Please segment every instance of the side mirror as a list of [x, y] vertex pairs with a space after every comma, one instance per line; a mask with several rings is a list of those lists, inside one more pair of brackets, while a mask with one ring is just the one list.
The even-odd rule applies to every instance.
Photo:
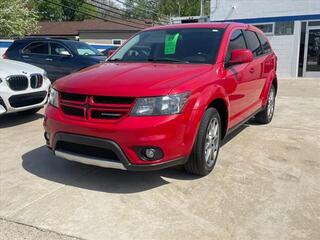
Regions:
[[115, 52], [117, 50], [109, 50], [108, 52], [107, 50], [107, 55], [108, 57], [112, 56]]
[[253, 52], [252, 54], [251, 50], [245, 49], [236, 49], [238, 50], [233, 50], [231, 53], [231, 58], [229, 62], [228, 63], [229, 65], [233, 65], [237, 64], [246, 63], [252, 62], [254, 57], [253, 56]]

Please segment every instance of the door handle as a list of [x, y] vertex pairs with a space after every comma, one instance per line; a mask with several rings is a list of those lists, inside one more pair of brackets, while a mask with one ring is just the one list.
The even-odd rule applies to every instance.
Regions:
[[44, 59], [47, 61], [52, 61], [54, 59], [48, 58]]
[[250, 73], [254, 73], [255, 71], [255, 69], [254, 68], [250, 68], [249, 71]]
[[22, 55], [22, 58], [28, 58], [30, 57], [26, 55]]

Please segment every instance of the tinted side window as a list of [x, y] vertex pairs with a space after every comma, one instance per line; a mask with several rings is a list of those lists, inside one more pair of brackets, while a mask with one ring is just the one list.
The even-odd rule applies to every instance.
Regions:
[[231, 52], [234, 50], [241, 49], [245, 49], [247, 48], [243, 34], [244, 33], [240, 30], [236, 30], [232, 33], [228, 48], [226, 59], [226, 61], [229, 61], [231, 57]]
[[56, 43], [50, 43], [51, 47], [51, 55], [66, 56], [72, 55], [70, 53], [65, 47], [60, 44]]
[[36, 42], [29, 44], [23, 51], [23, 53], [30, 54], [28, 53], [39, 54], [49, 54], [49, 44], [45, 42]]
[[250, 49], [255, 57], [262, 55], [263, 55], [263, 53], [262, 48], [258, 39], [255, 33], [251, 31], [245, 31], [245, 36], [248, 47], [248, 49]]
[[263, 51], [266, 55], [266, 53], [271, 53], [272, 51], [269, 43], [266, 38], [266, 36], [265, 38], [262, 34], [258, 33], [257, 34], [263, 49]]

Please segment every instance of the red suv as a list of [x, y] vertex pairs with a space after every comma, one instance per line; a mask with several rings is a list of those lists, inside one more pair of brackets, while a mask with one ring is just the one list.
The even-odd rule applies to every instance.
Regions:
[[268, 41], [260, 30], [252, 26], [235, 23], [207, 23], [205, 24], [186, 24], [155, 27], [143, 31], [135, 35], [109, 58], [108, 62], [91, 67], [58, 80], [54, 84], [50, 94], [50, 101], [45, 113], [44, 125], [47, 144], [56, 155], [69, 160], [105, 167], [132, 170], [154, 170], [183, 164], [186, 170], [197, 175], [207, 175], [213, 168], [216, 162], [221, 141], [230, 132], [253, 117], [257, 122], [268, 123], [272, 120], [277, 89], [276, 63], [277, 59]]

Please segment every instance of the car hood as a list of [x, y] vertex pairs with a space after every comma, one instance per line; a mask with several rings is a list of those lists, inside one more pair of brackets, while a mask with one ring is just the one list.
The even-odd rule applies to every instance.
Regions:
[[58, 91], [92, 95], [117, 96], [130, 96], [135, 97], [164, 95], [169, 94], [172, 89], [197, 76], [209, 71], [213, 68], [213, 65], [205, 64], [165, 64], [143, 63], [106, 63], [102, 64], [99, 64], [62, 78], [55, 82], [54, 86]]
[[43, 74], [44, 72], [44, 70], [35, 66], [21, 62], [10, 60], [4, 59], [0, 59], [0, 77], [4, 78], [10, 75], [15, 75], [19, 74], [28, 75], [35, 73], [39, 73]]
[[81, 56], [84, 58], [89, 58], [99, 63], [102, 62], [104, 62], [107, 58], [107, 56], [102, 55], [100, 56]]

